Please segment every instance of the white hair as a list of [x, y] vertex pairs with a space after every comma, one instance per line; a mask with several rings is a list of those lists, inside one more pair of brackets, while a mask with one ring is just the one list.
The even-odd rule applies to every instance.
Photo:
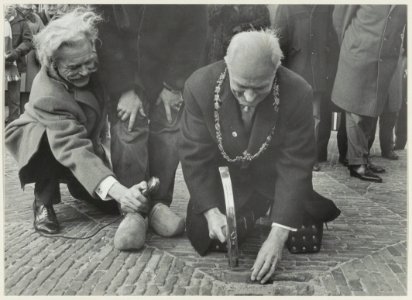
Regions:
[[240, 53], [248, 53], [253, 55], [258, 54], [272, 62], [275, 69], [280, 65], [283, 54], [280, 48], [279, 41], [277, 36], [274, 30], [270, 29], [266, 29], [258, 31], [252, 31], [242, 32], [237, 34], [232, 38], [228, 47], [227, 52], [225, 59], [227, 65], [230, 66], [235, 56]]
[[66, 14], [57, 19], [51, 21], [44, 29], [34, 36], [34, 42], [40, 62], [44, 66], [49, 67], [57, 50], [64, 45], [70, 45], [83, 38], [85, 38], [91, 42], [93, 46], [98, 36], [97, 23], [103, 20], [102, 18], [91, 10], [83, 8], [78, 8], [69, 13]]

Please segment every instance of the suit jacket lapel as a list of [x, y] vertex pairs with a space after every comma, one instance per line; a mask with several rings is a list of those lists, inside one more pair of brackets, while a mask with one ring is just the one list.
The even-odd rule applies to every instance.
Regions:
[[220, 121], [222, 136], [222, 141], [225, 152], [232, 158], [243, 153], [246, 149], [248, 144], [248, 137], [246, 133], [240, 113], [240, 108], [238, 103], [236, 99], [233, 95], [230, 89], [229, 76], [227, 75], [223, 84], [223, 88], [220, 97], [222, 101], [221, 107], [219, 111]]
[[254, 119], [251, 131], [248, 145], [247, 150], [252, 155], [259, 151], [259, 149], [265, 141], [270, 134], [272, 129], [275, 124], [276, 120], [275, 113], [273, 106], [273, 96], [272, 91], [256, 108]]

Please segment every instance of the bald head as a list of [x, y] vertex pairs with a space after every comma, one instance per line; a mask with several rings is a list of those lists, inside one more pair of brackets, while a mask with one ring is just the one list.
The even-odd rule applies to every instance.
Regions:
[[225, 59], [229, 71], [241, 71], [246, 76], [261, 75], [259, 74], [253, 74], [258, 71], [265, 72], [269, 70], [275, 72], [280, 63], [281, 58], [282, 60], [283, 55], [279, 45], [278, 39], [272, 30], [266, 30], [264, 31], [259, 31], [243, 32], [238, 34], [233, 37], [229, 45]]
[[283, 56], [279, 46], [278, 39], [271, 30], [246, 32], [235, 35], [230, 42], [225, 59], [229, 73], [230, 87], [233, 94], [241, 106], [256, 106], [265, 99], [270, 92], [272, 88], [277, 69]]

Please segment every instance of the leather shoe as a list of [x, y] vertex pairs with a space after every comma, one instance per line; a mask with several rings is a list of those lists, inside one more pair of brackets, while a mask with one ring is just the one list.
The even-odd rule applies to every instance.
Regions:
[[348, 162], [347, 158], [340, 156], [339, 157], [339, 163], [340, 163], [345, 166], [348, 166]]
[[405, 148], [405, 146], [403, 145], [399, 145], [395, 144], [394, 149], [395, 150], [404, 150]]
[[382, 167], [374, 164], [370, 162], [367, 164], [367, 168], [374, 173], [383, 173], [387, 171]]
[[159, 235], [165, 237], [170, 237], [182, 234], [184, 231], [185, 223], [184, 219], [176, 215], [168, 206], [164, 204], [159, 202], [154, 205], [149, 214], [149, 226]]
[[45, 205], [41, 204], [40, 206], [36, 205], [36, 199], [33, 204], [34, 218], [34, 222], [33, 224], [36, 231], [40, 231], [49, 234], [57, 234], [60, 230], [60, 226], [57, 219], [55, 212], [52, 205]]
[[366, 165], [362, 165], [358, 166], [349, 166], [350, 176], [358, 178], [365, 181], [368, 181], [380, 183], [382, 182], [382, 178], [372, 172], [368, 169]]
[[399, 158], [399, 156], [392, 150], [386, 153], [382, 152], [382, 157], [386, 158], [390, 160], [398, 160]]

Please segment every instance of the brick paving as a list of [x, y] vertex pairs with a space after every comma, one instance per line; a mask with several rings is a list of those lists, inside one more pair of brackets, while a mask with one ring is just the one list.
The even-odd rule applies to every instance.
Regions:
[[[29, 185], [22, 191], [18, 182], [16, 166], [10, 155], [5, 154], [4, 249], [4, 291], [6, 295], [210, 295], [401, 295], [407, 295], [407, 251], [406, 150], [398, 152], [400, 160], [395, 162], [382, 159], [374, 146], [374, 161], [387, 169], [387, 173], [383, 175], [384, 183], [380, 184], [364, 182], [349, 177], [347, 169], [337, 163], [335, 132], [330, 142], [330, 161], [321, 164], [322, 172], [314, 173], [314, 186], [317, 191], [333, 199], [342, 211], [342, 216], [327, 225], [330, 230], [325, 230], [321, 252], [309, 255], [292, 255], [286, 250], [271, 283], [262, 285], [250, 282], [248, 269], [252, 266], [258, 250], [269, 230], [264, 219], [258, 224], [254, 233], [241, 247], [240, 271], [234, 272], [228, 270], [226, 256], [222, 253], [213, 253], [204, 257], [197, 255], [185, 236], [174, 238], [162, 238], [149, 232], [146, 246], [141, 251], [121, 252], [113, 248], [113, 237], [119, 221], [116, 216], [107, 216], [87, 204], [71, 197], [65, 186], [61, 185], [63, 203], [55, 206], [65, 236], [86, 237], [105, 225], [109, 225], [89, 239], [79, 240], [43, 237], [34, 232], [32, 224], [33, 219], [31, 206], [33, 199], [33, 186]], [[176, 178], [175, 199], [171, 208], [180, 215], [185, 216], [188, 194], [179, 169]]]

